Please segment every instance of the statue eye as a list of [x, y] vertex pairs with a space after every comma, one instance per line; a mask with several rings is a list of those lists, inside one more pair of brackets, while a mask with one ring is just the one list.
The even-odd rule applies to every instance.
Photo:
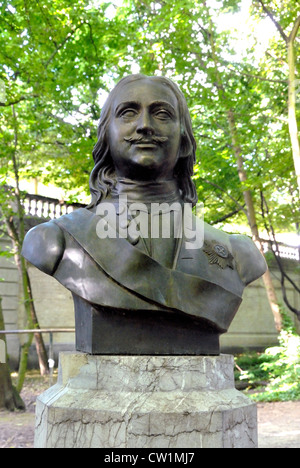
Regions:
[[156, 117], [161, 120], [167, 120], [171, 118], [171, 116], [169, 112], [167, 110], [163, 109], [160, 109], [156, 111], [155, 114]]
[[135, 116], [137, 112], [135, 109], [131, 108], [126, 108], [121, 111], [120, 116], [123, 117], [130, 118]]

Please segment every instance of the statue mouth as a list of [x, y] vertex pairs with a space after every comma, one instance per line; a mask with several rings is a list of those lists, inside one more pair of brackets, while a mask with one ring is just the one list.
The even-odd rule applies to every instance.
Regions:
[[133, 143], [133, 145], [139, 148], [144, 149], [152, 149], [157, 148], [158, 144], [154, 142], [150, 141], [140, 141]]

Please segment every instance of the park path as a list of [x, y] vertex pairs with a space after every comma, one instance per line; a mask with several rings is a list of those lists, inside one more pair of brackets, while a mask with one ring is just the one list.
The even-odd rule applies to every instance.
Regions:
[[258, 432], [259, 448], [300, 448], [300, 401], [289, 401], [285, 402], [258, 403]]

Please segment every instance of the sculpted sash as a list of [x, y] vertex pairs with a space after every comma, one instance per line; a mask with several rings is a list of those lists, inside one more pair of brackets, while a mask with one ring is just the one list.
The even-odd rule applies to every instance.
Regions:
[[[149, 309], [183, 313], [209, 322], [220, 331], [226, 331], [232, 320], [242, 300], [241, 296], [219, 285], [200, 277], [167, 268], [133, 246], [125, 238], [112, 238], [98, 239], [96, 232], [96, 227], [100, 217], [86, 209], [79, 209], [72, 213], [54, 221], [65, 233], [65, 237], [69, 239], [66, 246], [66, 252], [54, 276], [57, 280], [74, 293], [86, 300], [99, 305], [119, 308], [130, 308], [130, 297], [136, 298], [136, 309]], [[99, 281], [98, 287], [93, 289], [93, 297], [89, 293], [88, 282], [90, 281], [89, 274], [83, 274], [82, 269], [84, 264], [82, 260], [83, 256], [89, 256], [89, 264], [93, 263], [99, 270], [99, 279], [94, 277], [92, 282]], [[81, 252], [77, 258], [74, 244], [73, 253], [68, 251], [74, 242], [79, 245]], [[80, 270], [80, 281], [76, 282], [76, 269]], [[128, 307], [124, 305], [128, 296]], [[115, 291], [120, 291], [120, 295]]]

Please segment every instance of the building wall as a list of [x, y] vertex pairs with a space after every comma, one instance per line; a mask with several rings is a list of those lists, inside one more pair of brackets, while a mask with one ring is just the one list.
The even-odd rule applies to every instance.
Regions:
[[[32, 287], [35, 306], [40, 326], [40, 328], [74, 328], [75, 326], [73, 303], [72, 294], [53, 278], [34, 267], [29, 267], [29, 273]], [[57, 333], [54, 337], [54, 343], [74, 343], [74, 335], [69, 333]], [[47, 344], [49, 340], [49, 336], [45, 335], [44, 339]]]
[[[19, 297], [20, 299], [20, 290], [18, 270], [13, 257], [8, 258], [4, 256], [0, 255], [0, 296], [2, 299], [2, 308], [6, 330], [16, 329], [18, 325], [18, 321], [20, 306]], [[9, 355], [15, 360], [18, 360], [19, 356], [19, 337], [16, 335], [7, 335], [7, 346]], [[9, 252], [11, 248], [9, 239], [2, 237], [0, 240], [0, 252]]]
[[[267, 347], [278, 343], [277, 338], [278, 334], [275, 327], [273, 316], [267, 297], [263, 279], [261, 278], [248, 286], [245, 290], [243, 297], [243, 301], [227, 333], [221, 337], [221, 347], [225, 351], [244, 349], [258, 349]], [[274, 262], [270, 262], [269, 268], [279, 303], [283, 305], [287, 311], [287, 307], [284, 304], [280, 283], [281, 277], [280, 272], [277, 266]], [[283, 259], [283, 263], [284, 269], [295, 283], [300, 287], [299, 263], [295, 261]], [[285, 281], [287, 298], [291, 305], [300, 311], [300, 296], [289, 282]], [[298, 332], [300, 332], [300, 323], [295, 314], [289, 311], [289, 315], [294, 323]]]

